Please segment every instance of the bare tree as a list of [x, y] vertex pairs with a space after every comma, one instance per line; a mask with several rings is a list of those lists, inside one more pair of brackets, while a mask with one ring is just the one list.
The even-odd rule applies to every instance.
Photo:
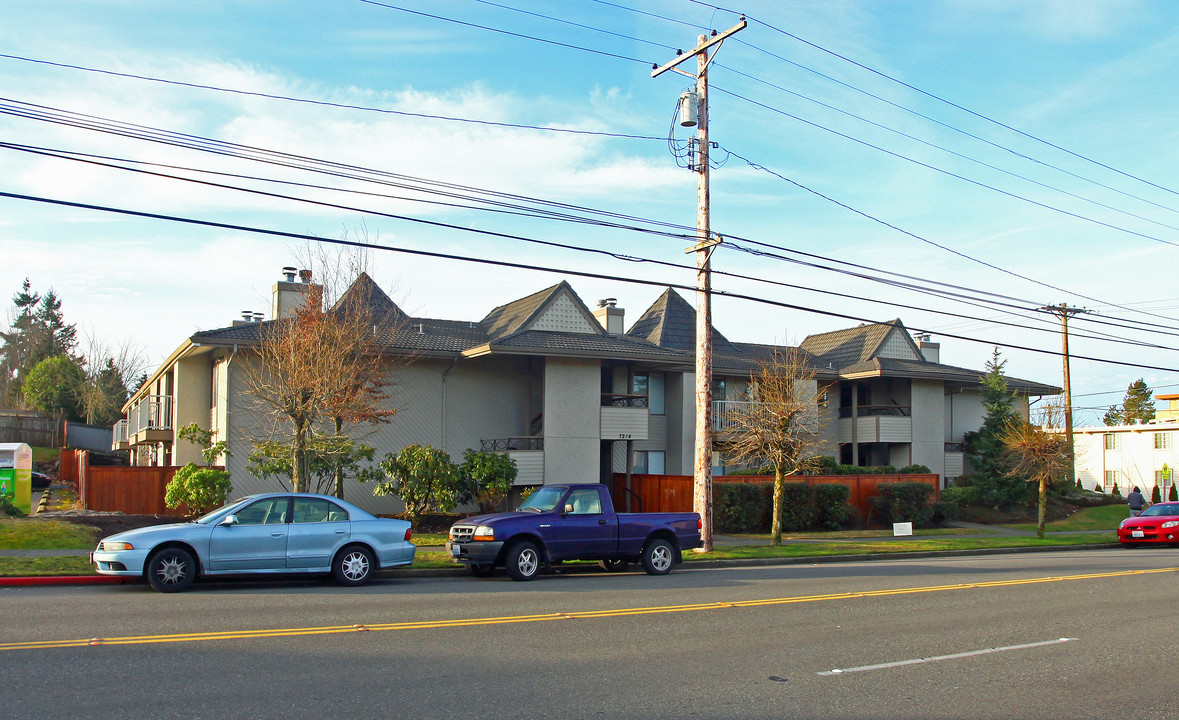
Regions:
[[[1010, 464], [1008, 474], [1014, 477], [1026, 477], [1028, 482], [1038, 482], [1038, 508], [1037, 537], [1044, 538], [1047, 503], [1047, 488], [1053, 481], [1066, 477], [1070, 466], [1071, 456], [1067, 436], [1062, 433], [1045, 432], [1042, 428], [1015, 417], [1004, 426], [999, 435], [1006, 456]], [[1058, 428], [1063, 424], [1065, 409], [1060, 405], [1048, 404], [1040, 412], [1040, 421], [1046, 428]]]
[[[292, 488], [299, 493], [309, 490], [311, 465], [309, 454], [326, 439], [345, 440], [344, 425], [388, 422], [397, 410], [387, 407], [386, 381], [391, 368], [378, 343], [382, 335], [395, 332], [404, 319], [396, 314], [380, 312], [368, 302], [375, 284], [362, 269], [344, 293], [331, 285], [346, 276], [346, 270], [365, 266], [363, 255], [333, 263], [320, 254], [316, 265], [323, 270], [322, 283], [309, 285], [303, 303], [292, 317], [274, 321], [261, 328], [257, 362], [247, 376], [248, 394], [254, 398], [256, 407], [269, 422], [270, 436], [255, 441], [280, 442], [289, 447]], [[334, 485], [335, 494], [343, 496], [343, 479], [337, 467]], [[327, 306], [324, 297], [335, 297], [334, 302]]]
[[781, 545], [783, 488], [786, 477], [806, 472], [816, 468], [825, 446], [821, 435], [823, 420], [819, 407], [819, 391], [815, 379], [815, 372], [804, 353], [796, 348], [775, 349], [770, 359], [760, 364], [750, 377], [750, 402], [737, 404], [724, 415], [734, 439], [725, 444], [723, 452], [736, 464], [758, 467], [772, 466], [774, 470], [774, 479], [771, 545]]
[[141, 345], [134, 345], [130, 340], [123, 340], [114, 345], [98, 338], [92, 330], [87, 330], [83, 344], [85, 382], [78, 392], [85, 421], [90, 424], [111, 425], [121, 417], [121, 409], [128, 397], [131, 385], [148, 367], [145, 348]]

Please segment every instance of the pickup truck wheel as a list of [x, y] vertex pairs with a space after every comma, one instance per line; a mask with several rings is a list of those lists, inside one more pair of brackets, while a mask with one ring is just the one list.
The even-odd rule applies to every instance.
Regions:
[[628, 569], [630, 563], [624, 560], [599, 560], [599, 565], [604, 571], [613, 573], [624, 572]]
[[540, 568], [541, 561], [538, 549], [532, 542], [522, 541], [512, 546], [507, 554], [505, 568], [511, 578], [517, 581], [528, 581], [534, 579]]
[[494, 564], [482, 564], [470, 563], [467, 568], [469, 573], [475, 577], [483, 578], [490, 577], [494, 572], [495, 567]]
[[652, 575], [665, 575], [670, 572], [674, 563], [674, 549], [668, 541], [658, 538], [648, 542], [642, 551], [641, 563], [646, 573]]

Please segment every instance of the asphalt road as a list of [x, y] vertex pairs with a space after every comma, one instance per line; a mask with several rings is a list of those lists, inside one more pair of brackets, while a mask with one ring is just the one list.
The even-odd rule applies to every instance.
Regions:
[[9, 718], [702, 718], [1179, 718], [1179, 679], [1173, 658], [1179, 631], [1179, 550], [1156, 548], [678, 571], [667, 577], [581, 573], [544, 577], [531, 583], [463, 578], [389, 579], [355, 590], [315, 581], [200, 584], [188, 594], [160, 595], [140, 585], [0, 589], [0, 669], [0, 715]]

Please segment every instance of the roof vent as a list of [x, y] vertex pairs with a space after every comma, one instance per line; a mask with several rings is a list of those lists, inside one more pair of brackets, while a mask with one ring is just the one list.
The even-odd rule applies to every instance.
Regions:
[[253, 322], [259, 323], [263, 320], [264, 316], [263, 312], [254, 311], [252, 318]]
[[424, 323], [417, 323], [416, 326], [418, 334], [424, 334], [425, 332], [425, 327]]
[[282, 269], [282, 273], [285, 277], [285, 282], [294, 282], [296, 277], [297, 269], [291, 266], [287, 266]]
[[241, 310], [241, 316], [244, 321], [248, 322], [252, 321], [253, 311], [249, 310]]
[[598, 307], [602, 308], [609, 307], [615, 307], [617, 303], [617, 298], [605, 298], [598, 301]]

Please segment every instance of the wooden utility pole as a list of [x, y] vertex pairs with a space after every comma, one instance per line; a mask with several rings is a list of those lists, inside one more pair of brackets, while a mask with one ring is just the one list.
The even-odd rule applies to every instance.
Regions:
[[[707, 81], [707, 69], [712, 57], [707, 51], [714, 46], [718, 49], [723, 40], [747, 26], [743, 16], [738, 24], [718, 35], [714, 30], [711, 38], [701, 34], [695, 49], [662, 66], [652, 69], [653, 78], [669, 70], [694, 78], [697, 107], [697, 134], [693, 169], [698, 175], [697, 220], [697, 243], [685, 251], [697, 255], [697, 291], [695, 377], [696, 417], [695, 427], [693, 508], [701, 517], [701, 552], [710, 552], [713, 546], [711, 457], [712, 453], [712, 358], [711, 283], [710, 260], [712, 252], [722, 239], [712, 236], [710, 226], [709, 153]], [[694, 76], [675, 67], [694, 55], [697, 59], [697, 71]]]
[[1063, 387], [1065, 399], [1065, 427], [1068, 452], [1068, 469], [1070, 482], [1076, 483], [1073, 437], [1073, 426], [1070, 381], [1070, 358], [1068, 340], [1068, 320], [1070, 316], [1083, 313], [1089, 311], [1080, 308], [1070, 307], [1064, 302], [1059, 305], [1042, 306], [1040, 310], [1048, 312], [1060, 318], [1062, 327], [1063, 381]]

